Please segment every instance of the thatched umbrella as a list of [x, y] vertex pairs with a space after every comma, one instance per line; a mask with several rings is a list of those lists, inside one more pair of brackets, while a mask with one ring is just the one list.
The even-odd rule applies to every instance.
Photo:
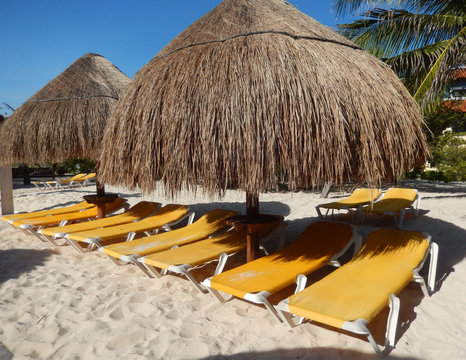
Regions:
[[88, 158], [96, 161], [100, 153], [100, 148], [105, 126], [112, 109], [130, 80], [127, 76], [109, 61], [100, 55], [89, 53], [80, 58], [36, 93], [20, 107], [5, 121], [0, 134], [0, 141], [2, 148], [0, 155], [0, 164], [11, 164], [17, 162], [30, 165], [49, 162], [55, 163], [74, 158]]
[[304, 14], [283, 0], [224, 0], [221, 4], [189, 27], [174, 39], [140, 70], [115, 108], [107, 126], [99, 166], [103, 179], [108, 183], [140, 188], [144, 191], [153, 191], [159, 177], [172, 195], [184, 187], [193, 188], [200, 183], [207, 193], [223, 193], [227, 187], [247, 191], [247, 214], [258, 214], [258, 193], [276, 187], [279, 181], [286, 181], [290, 189], [304, 188], [321, 181], [343, 183], [349, 180], [376, 182], [394, 178], [424, 161], [428, 152], [422, 130], [423, 125], [418, 107], [398, 78], [387, 66], [343, 37]]

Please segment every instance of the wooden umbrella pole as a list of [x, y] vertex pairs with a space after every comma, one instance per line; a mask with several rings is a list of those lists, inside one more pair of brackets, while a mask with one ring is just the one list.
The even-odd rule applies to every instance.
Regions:
[[257, 192], [254, 193], [248, 192], [246, 194], [246, 215], [249, 217], [257, 217], [259, 214], [259, 196]]
[[[259, 232], [255, 230], [252, 226], [248, 226], [247, 229], [247, 262], [253, 261], [255, 259], [259, 257]], [[259, 197], [257, 193], [246, 192], [246, 214], [248, 218], [255, 218], [259, 216]]]
[[[105, 201], [97, 204], [97, 218], [100, 219], [105, 217], [106, 207]], [[97, 195], [100, 196], [105, 196], [105, 184], [100, 182], [98, 177], [96, 177], [96, 185]]]

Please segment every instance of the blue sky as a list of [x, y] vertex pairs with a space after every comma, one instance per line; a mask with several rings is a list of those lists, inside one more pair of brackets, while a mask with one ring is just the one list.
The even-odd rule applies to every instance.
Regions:
[[[37, 0], [1, 0], [0, 45], [2, 49], [0, 59], [0, 105], [4, 102], [16, 108], [81, 56], [90, 52], [101, 54], [117, 66], [127, 75], [131, 77], [152, 58], [173, 38], [193, 22], [219, 4], [222, 0]], [[345, 21], [337, 18], [331, 11], [331, 0], [288, 0], [297, 8], [325, 25], [332, 27]]]

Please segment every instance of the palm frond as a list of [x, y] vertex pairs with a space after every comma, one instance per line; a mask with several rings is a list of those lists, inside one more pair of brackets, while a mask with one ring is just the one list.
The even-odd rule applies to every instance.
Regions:
[[439, 103], [439, 101], [443, 98], [447, 83], [450, 78], [450, 73], [453, 67], [459, 65], [464, 64], [466, 60], [465, 43], [466, 45], [466, 26], [450, 41], [431, 68], [429, 72], [414, 95], [415, 100], [421, 103], [422, 107], [428, 110]]
[[395, 10], [375, 9], [364, 14], [365, 18], [350, 24], [339, 25], [338, 27], [343, 35], [348, 37], [358, 45], [375, 55], [381, 57], [392, 57], [411, 49], [423, 47], [433, 43], [449, 39], [455, 36], [465, 25], [466, 19], [463, 17], [451, 15], [425, 14], [415, 14], [405, 10]]
[[444, 14], [451, 13], [455, 13], [459, 16], [463, 16], [466, 12], [466, 3], [462, 0], [333, 0], [332, 8], [336, 14], [341, 16], [347, 14], [360, 14], [370, 9], [378, 7], [399, 8], [403, 8], [418, 13], [422, 12], [427, 13], [439, 13]]

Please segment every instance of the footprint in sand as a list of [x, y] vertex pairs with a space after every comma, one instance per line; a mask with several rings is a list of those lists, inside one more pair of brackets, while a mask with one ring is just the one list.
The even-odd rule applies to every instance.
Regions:
[[120, 320], [124, 318], [124, 314], [121, 308], [119, 307], [118, 307], [109, 314], [109, 317], [114, 320]]

